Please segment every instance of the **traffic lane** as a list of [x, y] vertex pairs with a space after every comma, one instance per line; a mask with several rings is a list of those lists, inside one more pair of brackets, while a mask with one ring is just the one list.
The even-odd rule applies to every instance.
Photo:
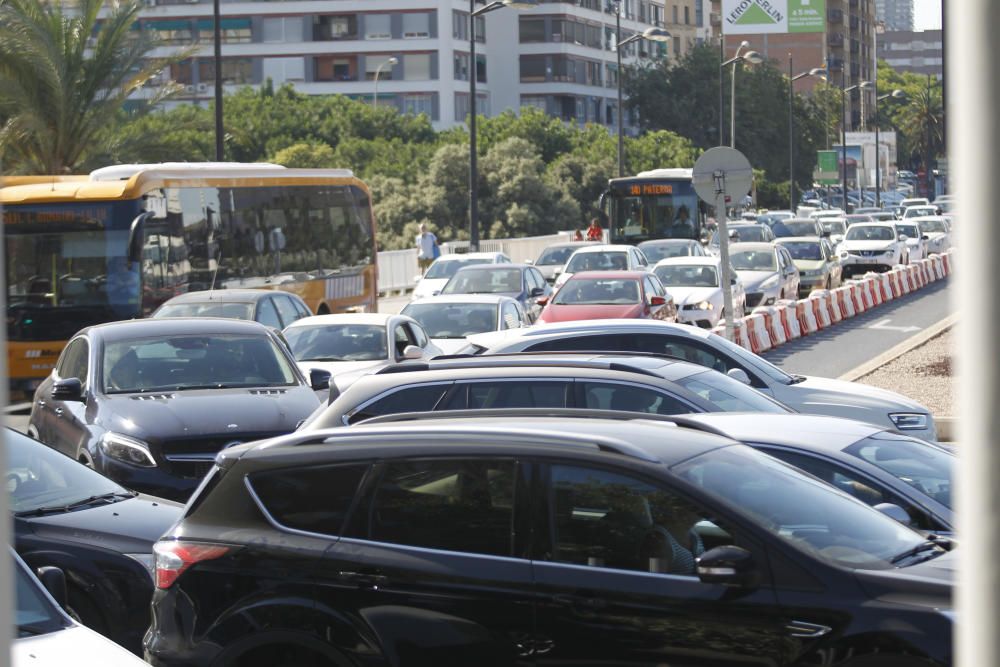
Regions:
[[378, 312], [381, 313], [395, 314], [400, 312], [402, 308], [406, 306], [410, 302], [411, 298], [408, 294], [403, 296], [383, 297], [379, 298], [378, 303]]
[[953, 314], [958, 304], [951, 298], [948, 280], [934, 282], [918, 291], [896, 299], [811, 335], [789, 342], [763, 354], [763, 357], [790, 373], [836, 378], [879, 355], [928, 327]]

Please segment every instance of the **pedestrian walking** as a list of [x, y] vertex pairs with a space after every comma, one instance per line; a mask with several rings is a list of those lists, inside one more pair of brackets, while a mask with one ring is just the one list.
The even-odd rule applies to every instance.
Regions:
[[591, 241], [603, 241], [603, 231], [597, 218], [592, 218], [589, 226], [587, 229], [586, 240]]
[[437, 238], [433, 233], [428, 231], [425, 224], [421, 223], [419, 227], [419, 233], [416, 237], [416, 245], [418, 252], [418, 261], [421, 274], [425, 273], [427, 269], [440, 254]]

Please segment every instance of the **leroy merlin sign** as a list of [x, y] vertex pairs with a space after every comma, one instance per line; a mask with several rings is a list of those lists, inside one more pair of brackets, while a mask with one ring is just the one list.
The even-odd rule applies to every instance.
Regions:
[[738, 35], [747, 34], [803, 33], [823, 32], [825, 28], [825, 0], [722, 0], [722, 21], [724, 34]]

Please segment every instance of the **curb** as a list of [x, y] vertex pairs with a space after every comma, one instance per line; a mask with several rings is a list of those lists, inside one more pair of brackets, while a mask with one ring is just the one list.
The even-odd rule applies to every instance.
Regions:
[[906, 353], [924, 344], [953, 326], [957, 321], [958, 313], [955, 313], [897, 345], [875, 358], [858, 366], [836, 379], [853, 382], [875, 371]]

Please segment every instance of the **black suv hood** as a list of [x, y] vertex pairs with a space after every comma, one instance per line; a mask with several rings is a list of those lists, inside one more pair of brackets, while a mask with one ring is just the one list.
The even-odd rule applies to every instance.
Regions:
[[153, 442], [211, 434], [230, 434], [236, 437], [244, 433], [279, 432], [290, 432], [319, 406], [319, 401], [309, 387], [296, 386], [271, 389], [220, 389], [180, 391], [161, 394], [135, 394], [107, 396], [102, 399], [100, 424], [103, 428], [149, 442]]
[[171, 501], [149, 496], [140, 496], [127, 500], [38, 517], [30, 517], [18, 519], [27, 522], [36, 536], [67, 542], [73, 542], [123, 553], [150, 553], [154, 542], [170, 528], [182, 515], [183, 505]]
[[893, 600], [910, 604], [923, 605], [939, 608], [950, 608], [952, 592], [957, 566], [957, 551], [953, 550], [933, 559], [907, 567], [885, 570], [857, 570], [855, 573], [861, 585], [869, 595], [873, 597]]

